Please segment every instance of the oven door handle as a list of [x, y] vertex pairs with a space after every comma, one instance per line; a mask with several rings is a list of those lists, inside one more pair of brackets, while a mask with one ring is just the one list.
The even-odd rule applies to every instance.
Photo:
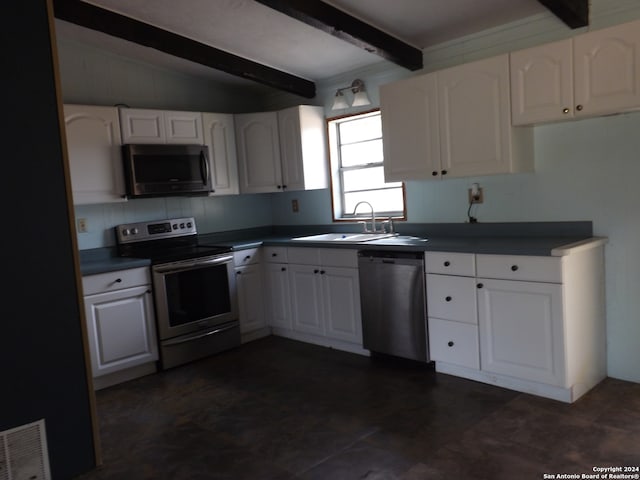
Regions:
[[205, 260], [201, 259], [192, 261], [186, 261], [176, 262], [160, 265], [153, 266], [153, 271], [160, 273], [170, 273], [199, 268], [202, 268], [214, 265], [218, 265], [226, 263], [230, 263], [233, 259], [233, 255], [223, 255], [225, 256], [216, 257]]
[[170, 346], [177, 345], [200, 339], [216, 334], [236, 328], [239, 324], [235, 323], [218, 328], [202, 333], [195, 334], [187, 337], [181, 337], [177, 339], [165, 341], [161, 342], [163, 346]]

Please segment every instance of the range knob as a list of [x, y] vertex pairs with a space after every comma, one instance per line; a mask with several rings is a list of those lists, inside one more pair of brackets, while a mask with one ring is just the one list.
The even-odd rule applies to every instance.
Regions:
[[130, 233], [129, 229], [124, 228], [121, 232], [122, 236], [128, 236]]
[[173, 230], [177, 230], [178, 229], [178, 225], [174, 223], [173, 225], [172, 223], [172, 228]]
[[134, 228], [136, 227], [132, 228], [130, 233], [134, 235], [138, 234], [139, 232], [138, 228]]
[[190, 228], [188, 229], [192, 228], [192, 224], [193, 223], [189, 222], [185, 225], [187, 225], [187, 228]]

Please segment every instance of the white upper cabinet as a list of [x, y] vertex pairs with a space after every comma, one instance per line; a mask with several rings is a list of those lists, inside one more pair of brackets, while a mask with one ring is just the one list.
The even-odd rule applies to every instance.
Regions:
[[262, 193], [282, 191], [327, 188], [328, 182], [326, 144], [326, 127], [322, 107], [306, 106], [298, 106], [277, 112], [266, 112], [242, 114], [235, 115], [236, 139], [241, 193]]
[[575, 99], [577, 114], [588, 115], [596, 115], [640, 108], [640, 20], [629, 23], [588, 33], [574, 38]]
[[440, 174], [440, 149], [436, 73], [416, 77], [380, 87], [380, 105], [383, 113], [382, 117], [384, 160], [385, 181], [401, 181], [405, 179], [427, 179]]
[[239, 193], [239, 185], [233, 115], [229, 114], [209, 113], [202, 113], [204, 136], [204, 143], [207, 147], [212, 181], [212, 195], [227, 195]]
[[278, 122], [283, 188], [287, 190], [309, 190], [327, 188], [328, 184], [326, 125], [322, 107], [303, 105], [278, 111]]
[[240, 180], [240, 192], [245, 193], [264, 193], [282, 190], [282, 174], [280, 160], [280, 149], [278, 131], [278, 121], [276, 112], [261, 112], [235, 115], [235, 128]]
[[387, 181], [393, 181], [485, 175], [531, 171], [533, 167], [532, 131], [528, 129], [516, 129], [511, 126], [509, 82], [509, 63], [508, 54], [469, 63], [387, 85], [381, 89], [381, 103], [385, 157], [385, 177]]
[[512, 53], [510, 57], [511, 67], [512, 123], [516, 125], [535, 123], [573, 117], [573, 74], [572, 53], [573, 45], [571, 40], [564, 40]]
[[112, 107], [77, 105], [64, 105], [65, 127], [74, 205], [117, 202], [126, 201], [121, 150], [121, 139], [117, 108]]
[[204, 144], [204, 140], [202, 124], [202, 116], [201, 112], [177, 111], [169, 111], [149, 109], [141, 109], [121, 108], [120, 115], [123, 144], [196, 144], [200, 145]]
[[511, 53], [512, 120], [514, 125], [522, 125], [615, 113], [640, 108], [640, 20], [590, 32], [563, 40]]
[[525, 129], [519, 130], [512, 128], [510, 115], [509, 72], [509, 59], [507, 54], [469, 63], [437, 72], [440, 126], [441, 166], [443, 175], [454, 176], [469, 176], [527, 171], [532, 170], [533, 162], [532, 131]]

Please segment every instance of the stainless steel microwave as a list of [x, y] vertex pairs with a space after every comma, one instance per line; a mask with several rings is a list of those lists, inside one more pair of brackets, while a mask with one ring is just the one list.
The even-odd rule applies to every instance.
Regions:
[[197, 145], [186, 145], [156, 144], [150, 145], [128, 144], [123, 146], [123, 159], [127, 196], [133, 198], [171, 196], [207, 195], [211, 190], [211, 185], [206, 146]]

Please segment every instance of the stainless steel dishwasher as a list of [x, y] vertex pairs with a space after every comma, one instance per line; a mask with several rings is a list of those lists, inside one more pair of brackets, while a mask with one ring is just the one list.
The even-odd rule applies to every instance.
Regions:
[[386, 354], [409, 359], [428, 362], [429, 358], [427, 332], [423, 254], [418, 252], [364, 250], [358, 252], [363, 336], [363, 346], [372, 352]]

